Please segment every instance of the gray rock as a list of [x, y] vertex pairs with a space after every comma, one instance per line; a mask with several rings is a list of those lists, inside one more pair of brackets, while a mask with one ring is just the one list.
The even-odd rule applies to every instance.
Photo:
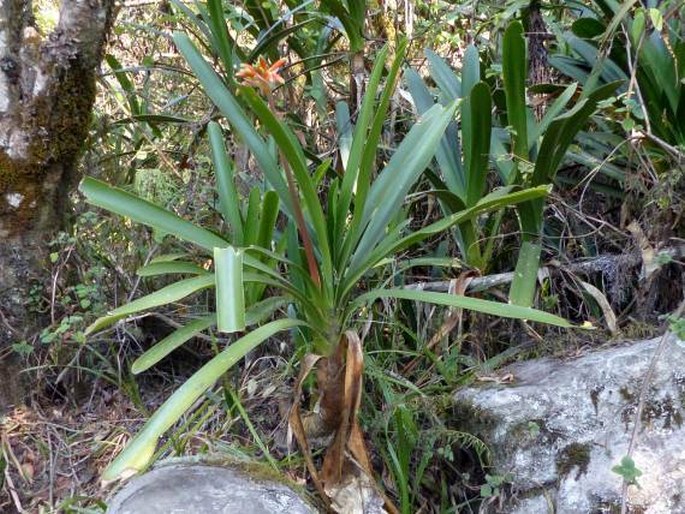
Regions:
[[267, 480], [252, 478], [245, 473], [233, 468], [196, 464], [169, 464], [155, 469], [130, 481], [111, 501], [107, 512], [111, 514], [211, 514], [215, 513], [264, 514], [286, 513], [291, 514], [312, 514], [317, 512], [308, 506], [292, 489], [281, 483]]
[[[493, 452], [493, 468], [488, 473], [500, 475], [510, 474], [511, 484], [505, 512], [520, 514], [566, 514], [616, 512], [621, 502], [622, 478], [611, 470], [627, 453], [642, 383], [659, 339], [614, 346], [573, 359], [564, 360], [547, 358], [514, 364], [502, 371], [515, 375], [512, 384], [492, 384], [464, 389], [456, 393], [455, 402], [461, 427], [481, 437]], [[683, 424], [685, 393], [685, 342], [670, 337], [655, 369], [646, 398], [633, 453], [635, 465], [643, 474], [637, 480], [639, 486], [628, 487], [629, 512], [645, 514], [685, 513], [685, 428]]]

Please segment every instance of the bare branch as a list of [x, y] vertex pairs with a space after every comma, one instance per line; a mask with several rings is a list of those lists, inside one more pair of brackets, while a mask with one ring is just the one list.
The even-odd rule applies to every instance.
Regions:
[[[539, 274], [548, 275], [554, 268], [562, 268], [570, 273], [587, 275], [602, 272], [608, 269], [617, 269], [617, 267], [633, 267], [642, 265], [642, 256], [638, 253], [632, 254], [605, 255], [590, 259], [571, 263], [567, 265], [540, 268]], [[514, 273], [509, 272], [473, 278], [466, 290], [472, 292], [484, 291], [492, 288], [511, 283]], [[406, 285], [405, 289], [441, 292], [447, 292], [450, 286], [451, 281], [438, 281], [434, 282], [420, 282]], [[678, 246], [663, 249], [659, 252], [667, 255], [675, 259], [685, 258], [685, 246]]]

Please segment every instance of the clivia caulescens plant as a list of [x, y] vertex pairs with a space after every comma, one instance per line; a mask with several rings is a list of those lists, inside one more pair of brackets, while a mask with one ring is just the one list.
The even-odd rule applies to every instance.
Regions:
[[[289, 420], [320, 493], [341, 479], [348, 454], [370, 475], [371, 471], [356, 417], [360, 402], [363, 356], [357, 320], [369, 304], [382, 297], [426, 302], [512, 318], [525, 319], [566, 327], [571, 325], [565, 319], [534, 309], [457, 295], [373, 286], [370, 272], [409, 247], [487, 212], [545, 197], [548, 186], [491, 193], [468, 206], [418, 230], [410, 230], [404, 200], [431, 161], [448, 124], [455, 117], [457, 102], [432, 106], [424, 112], [380, 171], [375, 169], [381, 133], [407, 44], [399, 43], [393, 63], [385, 70], [386, 48], [378, 53], [355, 124], [344, 103], [337, 105], [343, 172], [334, 174], [327, 160], [312, 168], [300, 142], [286, 122], [252, 87], [238, 87], [235, 92], [215, 71], [185, 34], [175, 33], [175, 43], [237, 139], [248, 148], [264, 174], [266, 187], [252, 190], [246, 200], [240, 198], [234, 182], [234, 167], [226, 151], [223, 126], [211, 121], [208, 131], [216, 180], [217, 208], [228, 228], [219, 233], [191, 223], [162, 208], [89, 177], [79, 186], [89, 202], [195, 245], [205, 255], [214, 259], [211, 271], [178, 256], [161, 257], [140, 270], [140, 275], [181, 274], [188, 277], [114, 310], [88, 328], [89, 334], [133, 314], [174, 302], [200, 290], [215, 288], [216, 311], [190, 322], [145, 352], [132, 366], [135, 373], [147, 368], [197, 334], [207, 330], [236, 334], [225, 338], [225, 348], [187, 380], [151, 417], [139, 433], [107, 468], [102, 479], [111, 480], [141, 471], [149, 464], [159, 438], [233, 365], [249, 351], [276, 333], [289, 333], [314, 353], [303, 359], [297, 390], [301, 390], [302, 378], [316, 366], [321, 409], [301, 416], [296, 400]], [[319, 474], [308, 453], [308, 434], [335, 434]], [[282, 216], [293, 223], [276, 223]]]
[[[431, 51], [426, 51], [432, 78], [437, 85], [441, 102], [461, 100], [460, 124], [453, 122], [449, 125], [436, 154], [441, 176], [429, 174], [432, 183], [441, 193], [439, 197], [444, 212], [448, 215], [476, 205], [488, 191], [486, 178], [492, 163], [505, 190], [515, 187], [538, 187], [552, 182], [576, 135], [595, 111], [599, 102], [609, 97], [619, 82], [610, 82], [594, 89], [590, 86], [578, 93], [578, 84], [573, 83], [563, 88], [540, 121], [536, 121], [527, 105], [526, 84], [527, 53], [521, 21], [512, 21], [505, 31], [502, 48], [502, 82], [504, 105], [498, 106], [503, 118], [500, 128], [492, 120], [493, 97], [489, 86], [481, 77], [481, 64], [477, 48], [473, 44], [466, 49], [460, 78], [455, 75], [445, 61]], [[535, 198], [516, 205], [523, 240], [509, 297], [512, 304], [530, 307], [533, 303], [542, 247], [544, 198]], [[457, 242], [465, 263], [482, 271], [487, 271], [502, 218], [501, 209], [483, 223], [472, 218], [456, 225]], [[434, 102], [428, 88], [417, 73], [409, 70], [406, 80], [418, 111], [425, 112]], [[580, 97], [572, 104], [574, 96]]]

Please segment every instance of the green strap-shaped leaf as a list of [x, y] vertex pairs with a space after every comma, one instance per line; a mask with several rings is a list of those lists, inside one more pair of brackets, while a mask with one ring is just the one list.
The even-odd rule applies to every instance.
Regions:
[[504, 129], [497, 127], [493, 127], [491, 134], [491, 143], [490, 152], [493, 162], [502, 181], [505, 186], [509, 186], [514, 184], [517, 178], [516, 174], [517, 170], [512, 155], [504, 145], [509, 142], [509, 135]]
[[115, 77], [124, 91], [125, 99], [129, 105], [129, 109], [132, 116], [134, 116], [142, 114], [136, 90], [133, 84], [129, 79], [127, 74], [120, 63], [115, 56], [108, 54], [104, 57], [109, 66], [114, 72]]
[[257, 241], [259, 222], [260, 222], [262, 198], [260, 189], [258, 186], [254, 186], [249, 193], [247, 201], [247, 206], [244, 217], [244, 245], [255, 245]]
[[445, 101], [449, 102], [462, 97], [462, 86], [460, 81], [447, 63], [443, 59], [430, 49], [426, 49], [425, 54], [429, 63], [430, 74], [437, 84], [439, 89], [443, 92]]
[[349, 158], [353, 139], [352, 134], [353, 125], [350, 116], [348, 102], [340, 101], [336, 103], [335, 111], [337, 132], [338, 136], [338, 147], [340, 154], [343, 169], [346, 170], [348, 167]]
[[88, 202], [156, 229], [193, 243], [209, 251], [213, 251], [215, 246], [226, 246], [227, 242], [219, 236], [190, 222], [183, 219], [171, 212], [121, 189], [113, 187], [103, 182], [89, 177], [85, 177], [78, 188], [85, 196]]
[[465, 309], [497, 316], [538, 322], [567, 328], [574, 327], [571, 323], [561, 317], [535, 309], [475, 298], [444, 293], [420, 291], [401, 289], [379, 289], [363, 294], [353, 301], [353, 306], [359, 307], [371, 301], [382, 298], [392, 298], [410, 300]]
[[138, 374], [150, 368], [159, 362], [174, 350], [182, 345], [211, 326], [216, 323], [216, 315], [210, 315], [190, 321], [187, 325], [176, 330], [169, 335], [158, 342], [135, 360], [131, 367], [132, 374]]
[[219, 209], [225, 222], [229, 224], [233, 232], [233, 244], [238, 245], [242, 245], [244, 241], [243, 230], [243, 224], [240, 212], [240, 201], [235, 185], [234, 168], [226, 152], [223, 135], [221, 128], [216, 122], [210, 122], [208, 126], [208, 132], [211, 150], [212, 159], [216, 178]]
[[223, 4], [221, 0], [207, 0], [207, 9], [209, 16], [209, 25], [213, 38], [212, 48], [217, 51], [223, 64], [227, 79], [230, 83], [234, 83], [233, 49], [235, 45], [227, 29], [224, 14]]
[[135, 300], [111, 311], [105, 316], [99, 318], [88, 327], [85, 332], [86, 335], [96, 332], [127, 316], [156, 307], [177, 301], [198, 291], [205, 289], [214, 285], [214, 273], [210, 273], [200, 276], [179, 281], [150, 294]]
[[509, 300], [511, 304], [525, 307], [529, 307], [533, 305], [535, 294], [542, 246], [539, 240], [534, 240], [524, 239], [521, 244], [513, 279], [510, 287], [509, 296]]
[[279, 211], [279, 199], [277, 194], [273, 191], [266, 191], [263, 196], [262, 201], [262, 212], [261, 212], [257, 238], [257, 246], [268, 249], [271, 248], [271, 245]]
[[467, 190], [467, 198], [466, 205], [470, 207], [476, 204], [482, 197], [485, 191], [488, 168], [491, 132], [491, 111], [492, 105], [490, 92], [487, 84], [480, 82], [473, 87], [467, 100], [470, 116], [470, 121], [469, 125], [471, 133], [469, 137], [470, 145], [466, 166]]
[[144, 122], [152, 124], [166, 123], [185, 124], [189, 124], [193, 123], [193, 120], [176, 116], [161, 114], [139, 114], [119, 119], [113, 122], [112, 125], [123, 125]]
[[152, 262], [138, 269], [136, 273], [142, 277], [147, 277], [168, 274], [188, 274], [199, 275], [208, 273], [208, 271], [195, 263], [191, 262], [173, 260], [175, 261], [164, 261]]
[[462, 96], [466, 101], [461, 107], [461, 127], [462, 141], [464, 152], [464, 156], [463, 160], [466, 168], [467, 181], [468, 183], [468, 164], [471, 160], [472, 141], [473, 133], [479, 129], [472, 127], [472, 112], [471, 114], [472, 102], [468, 101], [474, 87], [480, 80], [480, 65], [478, 52], [474, 45], [469, 45], [465, 53], [462, 71]]
[[140, 472], [148, 466], [153, 455], [159, 438], [227, 371], [250, 351], [274, 334], [303, 325], [302, 321], [289, 319], [275, 321], [261, 327], [234, 342], [195, 373], [154, 413], [135, 437], [104, 471], [101, 480], [108, 482]]
[[243, 255], [241, 250], [230, 246], [223, 248], [214, 248], [214, 257], [216, 300], [217, 328], [219, 332], [231, 333], [243, 330], [245, 326], [245, 295], [243, 283]]
[[551, 123], [562, 111], [574, 95], [577, 89], [577, 83], [571, 83], [562, 93], [546, 110], [544, 115], [541, 121], [533, 127], [533, 129], [530, 140], [530, 149], [537, 144], [539, 137], [544, 134]]
[[[449, 190], [458, 196], [463, 203], [466, 198], [466, 186], [461, 161], [461, 146], [456, 122], [452, 121], [448, 126], [441, 140], [435, 156], [441, 171], [443, 179]], [[417, 72], [410, 68], [405, 70], [404, 77], [419, 115], [423, 114], [435, 103], [430, 92]]]
[[175, 253], [163, 254], [156, 256], [150, 260], [150, 264], [154, 263], [175, 261], [183, 258], [188, 257], [188, 253], [176, 252]]
[[505, 32], [503, 44], [503, 53], [502, 70], [506, 102], [508, 123], [513, 130], [513, 152], [519, 160], [529, 161], [528, 149], [527, 118], [525, 84], [527, 73], [527, 63], [523, 25], [518, 21], [512, 21]]

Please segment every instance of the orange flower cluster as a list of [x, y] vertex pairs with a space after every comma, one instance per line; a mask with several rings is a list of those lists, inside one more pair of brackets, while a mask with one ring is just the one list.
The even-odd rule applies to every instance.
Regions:
[[245, 85], [258, 88], [264, 96], [268, 96], [275, 87], [284, 83], [284, 79], [280, 76], [278, 72], [286, 63], [286, 59], [282, 58], [270, 65], [267, 60], [260, 56], [255, 65], [242, 63], [240, 70], [236, 73], [236, 77]]

